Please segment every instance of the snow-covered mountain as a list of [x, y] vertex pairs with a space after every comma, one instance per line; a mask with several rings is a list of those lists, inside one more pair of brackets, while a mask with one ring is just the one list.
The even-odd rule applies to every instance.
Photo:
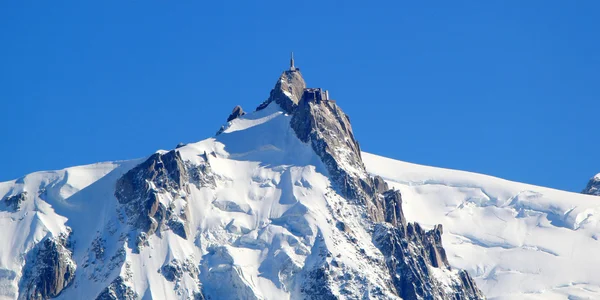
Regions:
[[582, 192], [582, 193], [590, 195], [593, 195], [600, 196], [600, 172], [590, 179], [586, 187]]
[[600, 208], [600, 198], [517, 183], [483, 175], [416, 165], [361, 152], [348, 118], [327, 93], [319, 89], [308, 89], [298, 69], [283, 72], [267, 101], [250, 114], [237, 107], [215, 137], [156, 153], [142, 159], [104, 163], [30, 174], [0, 186], [0, 299], [430, 299], [531, 298], [599, 298], [600, 280], [595, 274], [600, 266], [597, 216]]

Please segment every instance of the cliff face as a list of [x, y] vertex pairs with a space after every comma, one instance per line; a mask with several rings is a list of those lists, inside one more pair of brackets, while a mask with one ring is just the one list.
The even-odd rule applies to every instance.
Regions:
[[282, 74], [273, 89], [271, 90], [269, 98], [258, 107], [257, 110], [263, 109], [273, 102], [278, 104], [286, 113], [293, 113], [297, 107], [302, 97], [306, 84], [299, 70], [285, 70]]
[[450, 285], [440, 282], [434, 274], [438, 269], [451, 271], [441, 240], [442, 232], [441, 224], [430, 231], [425, 231], [416, 223], [407, 224], [402, 209], [402, 197], [399, 191], [390, 189], [381, 177], [372, 177], [368, 174], [362, 161], [360, 147], [353, 134], [349, 118], [334, 101], [311, 98], [308, 93], [304, 94], [294, 112], [290, 124], [299, 139], [310, 145], [326, 167], [333, 184], [340, 194], [350, 201], [355, 201], [365, 206], [373, 225], [372, 239], [383, 254], [397, 294], [404, 299], [480, 299], [484, 298], [469, 274], [463, 271], [458, 272], [457, 280], [453, 280]]
[[189, 207], [186, 197], [190, 191], [188, 185], [192, 184], [198, 187], [214, 185], [214, 179], [210, 171], [210, 165], [205, 161], [198, 165], [184, 162], [179, 152], [173, 150], [163, 154], [155, 153], [144, 162], [132, 169], [117, 181], [115, 196], [126, 212], [128, 222], [133, 228], [138, 230], [135, 247], [138, 252], [144, 246], [149, 236], [160, 230], [169, 230], [185, 239], [189, 237], [190, 230], [188, 222], [189, 216]]
[[71, 284], [75, 276], [76, 265], [72, 257], [72, 246], [68, 240], [68, 233], [55, 238], [47, 238], [40, 242], [27, 259], [24, 268], [24, 274], [21, 279], [19, 299], [28, 299], [42, 300], [56, 297], [66, 288]]

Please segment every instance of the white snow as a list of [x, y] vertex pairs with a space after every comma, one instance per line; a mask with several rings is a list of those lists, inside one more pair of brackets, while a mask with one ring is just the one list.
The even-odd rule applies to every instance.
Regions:
[[[360, 206], [346, 205], [346, 201], [331, 190], [325, 169], [309, 145], [299, 141], [289, 125], [290, 117], [273, 104], [261, 111], [248, 114], [229, 122], [219, 136], [178, 148], [183, 159], [197, 165], [208, 161], [217, 181], [216, 186], [198, 188], [194, 185], [174, 197], [164, 192], [159, 195], [161, 203], [173, 206], [177, 211], [189, 207], [190, 238], [184, 239], [170, 231], [163, 231], [149, 237], [147, 245], [138, 253], [134, 253], [125, 241], [130, 238], [128, 226], [121, 221], [124, 216], [114, 195], [117, 178], [144, 160], [137, 160], [72, 168], [62, 171], [30, 174], [20, 181], [0, 183], [0, 195], [27, 190], [31, 197], [18, 212], [0, 210], [1, 238], [10, 242], [0, 246], [0, 297], [15, 298], [24, 260], [18, 253], [29, 250], [49, 233], [54, 236], [66, 231], [66, 226], [73, 228], [74, 258], [77, 264], [76, 281], [60, 295], [58, 299], [83, 299], [98, 294], [120, 274], [130, 288], [143, 298], [185, 299], [200, 289], [200, 281], [205, 295], [221, 299], [241, 299], [253, 295], [266, 299], [287, 299], [299, 293], [304, 283], [302, 276], [293, 276], [307, 266], [320, 265], [322, 259], [336, 260], [336, 275], [343, 279], [334, 279], [330, 284], [337, 295], [343, 290], [359, 295], [367, 295], [373, 290], [386, 290], [390, 279], [381, 255], [373, 244], [365, 226], [364, 212]], [[169, 282], [160, 274], [162, 266], [174, 261], [179, 262], [189, 261], [201, 273], [185, 272], [177, 282]], [[355, 243], [334, 225], [342, 220], [358, 239]], [[47, 186], [48, 197], [43, 197], [38, 191]], [[331, 254], [325, 258], [320, 255], [323, 250]]]
[[409, 219], [430, 227], [440, 223], [444, 226], [443, 242], [452, 266], [466, 270], [473, 276], [485, 295], [491, 299], [564, 299], [570, 296], [586, 299], [600, 298], [600, 278], [597, 274], [600, 267], [600, 227], [598, 221], [600, 214], [600, 197], [591, 196], [514, 182], [479, 174], [418, 165], [399, 161], [363, 152], [363, 159], [369, 172], [381, 176], [402, 193], [405, 216]]
[[[371, 291], [379, 287], [386, 293], [390, 278], [383, 262], [384, 258], [372, 242], [363, 208], [349, 203], [331, 189], [326, 170], [309, 145], [299, 141], [289, 125], [290, 117], [273, 104], [262, 110], [247, 114], [227, 123], [220, 135], [178, 149], [183, 159], [194, 164], [209, 163], [217, 185], [198, 188], [193, 185], [178, 195], [160, 194], [160, 201], [178, 211], [189, 209], [190, 236], [186, 240], [168, 230], [150, 236], [147, 245], [137, 254], [127, 244], [130, 229], [122, 220], [124, 216], [114, 195], [116, 180], [144, 159], [75, 167], [59, 171], [37, 172], [16, 180], [0, 183], [0, 197], [14, 195], [26, 190], [29, 196], [17, 213], [0, 204], [0, 299], [15, 299], [26, 252], [46, 236], [56, 236], [71, 226], [75, 243], [74, 258], [77, 264], [77, 280], [60, 295], [60, 299], [94, 298], [120, 274], [127, 285], [143, 298], [183, 299], [199, 290], [200, 281], [207, 296], [222, 299], [248, 298], [252, 295], [266, 299], [288, 299], [298, 293], [303, 283], [301, 277], [292, 276], [327, 259], [335, 275], [329, 283], [337, 296], [343, 296], [342, 291], [373, 298]], [[490, 299], [563, 299], [567, 297], [600, 298], [600, 258], [599, 198], [508, 181], [484, 175], [417, 165], [363, 153], [363, 159], [369, 172], [383, 177], [389, 184], [402, 192], [404, 212], [407, 218], [429, 227], [440, 223], [444, 225], [443, 241], [451, 264], [470, 273]], [[160, 269], [171, 262], [188, 263], [198, 269], [185, 272], [177, 282], [166, 281]], [[456, 271], [433, 270], [435, 277], [450, 287]], [[336, 227], [337, 222], [344, 222], [345, 232]]]

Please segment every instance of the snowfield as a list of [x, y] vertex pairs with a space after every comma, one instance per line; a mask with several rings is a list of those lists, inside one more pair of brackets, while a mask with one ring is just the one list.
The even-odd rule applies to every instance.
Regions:
[[449, 261], [453, 267], [467, 270], [476, 280], [478, 286], [489, 299], [600, 299], [600, 240], [600, 227], [598, 222], [600, 214], [600, 197], [580, 194], [509, 181], [486, 175], [419, 165], [395, 160], [363, 152], [363, 160], [369, 172], [381, 176], [392, 186], [400, 190], [403, 196], [403, 209], [408, 220], [431, 226], [440, 223], [444, 226], [443, 244], [448, 254]]
[[[373, 224], [368, 221], [363, 207], [350, 203], [332, 190], [326, 169], [312, 149], [298, 139], [289, 124], [291, 117], [273, 103], [263, 110], [247, 114], [226, 124], [218, 136], [177, 148], [184, 161], [194, 165], [210, 165], [210, 178], [215, 184], [186, 186], [178, 195], [159, 193], [159, 200], [178, 214], [188, 209], [189, 236], [186, 240], [171, 230], [160, 231], [150, 236], [138, 253], [126, 245], [131, 229], [123, 221], [124, 215], [115, 196], [116, 180], [146, 159], [95, 164], [54, 171], [33, 173], [16, 180], [0, 183], [0, 198], [26, 194], [17, 211], [0, 202], [0, 300], [17, 298], [27, 252], [45, 237], [56, 237], [72, 228], [73, 258], [77, 265], [74, 282], [59, 295], [58, 299], [93, 299], [119, 276], [125, 281], [122, 290], [136, 294], [141, 298], [185, 299], [194, 297], [201, 285], [205, 296], [215, 299], [290, 299], [309, 286], [310, 278], [291, 275], [310, 271], [326, 259], [337, 274], [331, 282], [337, 297], [344, 298], [344, 293], [375, 299], [397, 298], [389, 292], [390, 278], [382, 254], [374, 244], [370, 232]], [[508, 181], [490, 176], [411, 164], [363, 152], [363, 160], [369, 172], [382, 177], [393, 187], [401, 191], [405, 217], [429, 227], [443, 223], [443, 241], [451, 266], [469, 271], [487, 298], [494, 299], [573, 299], [600, 298], [600, 229], [598, 222], [600, 198]], [[433, 275], [450, 286], [456, 272], [436, 268]]]

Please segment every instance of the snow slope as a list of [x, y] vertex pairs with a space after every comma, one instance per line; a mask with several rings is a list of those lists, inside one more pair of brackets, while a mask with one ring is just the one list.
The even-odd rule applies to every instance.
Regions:
[[[0, 195], [5, 202], [12, 196], [25, 195], [18, 209], [0, 204], [0, 299], [23, 297], [21, 282], [34, 249], [42, 240], [71, 232], [72, 258], [77, 267], [73, 282], [58, 295], [58, 299], [94, 299], [99, 295], [118, 298], [193, 299], [202, 291], [205, 297], [215, 299], [300, 299], [304, 290], [319, 288], [322, 281], [311, 282], [315, 270], [326, 264], [330, 272], [326, 284], [337, 298], [357, 296], [374, 299], [397, 298], [391, 289], [391, 278], [381, 252], [374, 244], [372, 234], [373, 224], [363, 206], [347, 201], [332, 189], [327, 169], [309, 145], [301, 142], [290, 126], [290, 116], [272, 102], [265, 109], [247, 114], [227, 123], [218, 136], [177, 148], [182, 160], [192, 166], [208, 166], [202, 182], [186, 182], [180, 190], [168, 191], [156, 187], [157, 182], [149, 182], [162, 205], [185, 217], [189, 232], [186, 239], [170, 228], [162, 228], [135, 247], [130, 246], [138, 233], [114, 193], [118, 180], [147, 159], [102, 163], [53, 171], [32, 173], [22, 178], [0, 184]], [[431, 228], [440, 223], [444, 225], [443, 242], [452, 266], [469, 272], [490, 299], [529, 299], [600, 298], [600, 257], [599, 226], [600, 198], [517, 183], [479, 174], [415, 165], [363, 152], [363, 160], [369, 172], [383, 177], [391, 186], [401, 190], [405, 217]], [[437, 267], [431, 273], [450, 288], [456, 278], [456, 272]]]
[[404, 213], [408, 220], [431, 226], [440, 223], [444, 226], [443, 242], [451, 264], [455, 267], [466, 270], [475, 278], [479, 288], [491, 299], [600, 299], [600, 227], [598, 222], [600, 214], [600, 198], [596, 197], [514, 182], [479, 174], [419, 165], [403, 162], [363, 152], [363, 160], [369, 172], [381, 176], [392, 186], [400, 190], [403, 196]]
[[[74, 282], [61, 292], [57, 299], [94, 299], [109, 287], [108, 293], [120, 299], [128, 295], [145, 299], [193, 299], [200, 291], [212, 299], [280, 299], [297, 298], [302, 289], [312, 288], [308, 274], [325, 260], [335, 261], [332, 273], [339, 277], [329, 283], [337, 296], [352, 294], [374, 299], [397, 298], [389, 289], [390, 277], [381, 254], [372, 242], [364, 209], [358, 205], [345, 205], [347, 201], [332, 191], [326, 171], [310, 146], [297, 139], [289, 124], [291, 116], [283, 113], [274, 103], [265, 109], [230, 122], [219, 136], [176, 149], [184, 160], [194, 165], [210, 164], [210, 175], [215, 179], [213, 184], [206, 186], [189, 185], [176, 196], [159, 191], [160, 202], [177, 210], [189, 209], [190, 238], [184, 239], [169, 229], [150, 236], [137, 253], [126, 242], [132, 238], [132, 228], [127, 225], [114, 193], [117, 180], [145, 159], [70, 168], [62, 171], [33, 173], [21, 179], [0, 184], [0, 194], [10, 196], [26, 190], [28, 197], [16, 212], [2, 205], [0, 213], [1, 239], [10, 243], [0, 243], [0, 299], [13, 299], [18, 296], [19, 283], [24, 273], [25, 256], [19, 254], [28, 252], [44, 238], [55, 237], [72, 229], [73, 259], [77, 266]], [[344, 222], [346, 232], [335, 227], [336, 222]], [[352, 232], [353, 238], [349, 238], [347, 232]]]
[[25, 258], [24, 253], [28, 253], [40, 240], [47, 236], [57, 236], [62, 232], [66, 231], [65, 223], [68, 218], [56, 212], [54, 206], [71, 206], [73, 212], [78, 211], [73, 203], [68, 203], [66, 200], [100, 179], [120, 166], [122, 162], [107, 162], [69, 168], [57, 171], [45, 171], [32, 173], [16, 180], [0, 183], [0, 195], [12, 196], [25, 192], [26, 200], [22, 203], [19, 211], [13, 212], [4, 205], [0, 205], [0, 274], [0, 299], [6, 298], [10, 299], [17, 294], [16, 280], [22, 275], [14, 271], [20, 269]]

